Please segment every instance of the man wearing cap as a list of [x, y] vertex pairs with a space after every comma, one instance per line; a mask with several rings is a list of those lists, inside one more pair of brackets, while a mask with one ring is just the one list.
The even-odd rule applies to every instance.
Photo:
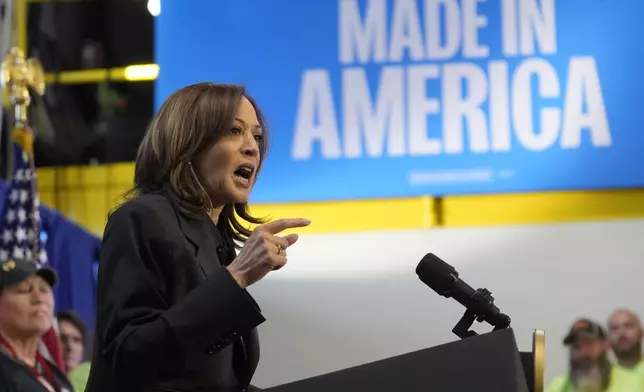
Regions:
[[609, 348], [606, 331], [598, 324], [588, 319], [581, 319], [574, 323], [564, 340], [563, 343], [570, 348], [570, 369], [567, 375], [557, 377], [547, 388], [547, 392], [601, 392], [608, 391], [615, 392], [611, 380], [612, 367], [607, 356]]
[[40, 354], [38, 344], [41, 338], [52, 326], [54, 303], [52, 288], [58, 282], [55, 271], [47, 267], [39, 268], [28, 260], [10, 259], [0, 264], [0, 383], [3, 392], [43, 392], [48, 391], [69, 392], [73, 390], [65, 376], [55, 365]]

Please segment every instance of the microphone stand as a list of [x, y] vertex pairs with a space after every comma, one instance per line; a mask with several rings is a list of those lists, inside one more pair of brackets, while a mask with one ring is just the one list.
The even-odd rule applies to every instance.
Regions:
[[[463, 316], [451, 331], [462, 339], [479, 335], [474, 331], [470, 330], [470, 329], [475, 321], [481, 322], [483, 321], [487, 321], [485, 316], [486, 310], [492, 307], [494, 302], [494, 299], [490, 291], [484, 288], [478, 288], [472, 298], [476, 305], [471, 308], [467, 308]], [[507, 328], [510, 326], [510, 318], [504, 314], [499, 314], [503, 320], [502, 322], [493, 324], [495, 331]]]

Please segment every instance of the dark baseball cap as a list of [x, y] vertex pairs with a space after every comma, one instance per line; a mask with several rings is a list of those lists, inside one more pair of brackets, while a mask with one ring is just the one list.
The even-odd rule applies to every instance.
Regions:
[[11, 258], [6, 261], [0, 263], [0, 290], [6, 287], [20, 283], [30, 276], [34, 274], [38, 275], [52, 287], [58, 283], [58, 278], [56, 273], [52, 268], [46, 267], [39, 267], [34, 263], [23, 259]]
[[578, 338], [583, 337], [593, 339], [606, 340], [607, 335], [603, 327], [599, 324], [588, 319], [580, 319], [573, 324], [569, 332], [563, 341], [564, 345], [569, 345], [574, 343]]

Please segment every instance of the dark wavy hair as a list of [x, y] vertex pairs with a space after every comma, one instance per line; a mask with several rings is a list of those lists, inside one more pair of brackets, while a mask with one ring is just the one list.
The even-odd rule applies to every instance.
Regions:
[[86, 344], [87, 328], [85, 323], [76, 312], [69, 310], [65, 311], [57, 312], [57, 319], [59, 323], [63, 321], [69, 322], [73, 326], [78, 330], [81, 335], [82, 341], [83, 339], [83, 344]]
[[[264, 140], [260, 146], [260, 161], [258, 172], [261, 167], [267, 151], [268, 132], [265, 120], [258, 106], [242, 86], [208, 83], [200, 83], [181, 88], [169, 96], [150, 123], [139, 148], [135, 164], [134, 187], [125, 194], [126, 200], [148, 193], [160, 193], [166, 196], [179, 211], [194, 218], [202, 216], [213, 208], [211, 201], [192, 167], [192, 162], [196, 156], [208, 149], [225, 135], [233, 125], [240, 102], [243, 97], [249, 100], [255, 110], [264, 135]], [[226, 239], [239, 248], [252, 232], [237, 217], [251, 223], [260, 224], [266, 221], [261, 218], [253, 217], [248, 210], [247, 202], [224, 205], [220, 214], [217, 225]]]

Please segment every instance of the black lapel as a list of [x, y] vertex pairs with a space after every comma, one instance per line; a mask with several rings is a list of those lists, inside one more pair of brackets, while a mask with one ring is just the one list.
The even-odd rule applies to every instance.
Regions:
[[[214, 225], [208, 216], [204, 215], [203, 218], [195, 218], [189, 217], [178, 211], [177, 214], [182, 232], [194, 247], [195, 257], [205, 277], [209, 275], [227, 261], [229, 250], [223, 237], [218, 230], [214, 229]], [[235, 354], [236, 360], [241, 361], [240, 366], [234, 366], [238, 379], [248, 384], [256, 369], [259, 359], [259, 343], [256, 329], [241, 338], [234, 345], [236, 350], [242, 351]]]
[[237, 378], [242, 384], [247, 385], [251, 382], [253, 376], [259, 361], [259, 342], [256, 328], [249, 333], [246, 334], [238, 339], [234, 344], [233, 352], [234, 370]]
[[213, 224], [209, 217], [204, 214], [204, 217], [195, 218], [187, 216], [177, 210], [177, 214], [182, 232], [194, 247], [194, 255], [202, 271], [206, 277], [215, 271], [220, 265], [218, 248], [222, 245], [223, 239], [217, 230], [213, 230]]

